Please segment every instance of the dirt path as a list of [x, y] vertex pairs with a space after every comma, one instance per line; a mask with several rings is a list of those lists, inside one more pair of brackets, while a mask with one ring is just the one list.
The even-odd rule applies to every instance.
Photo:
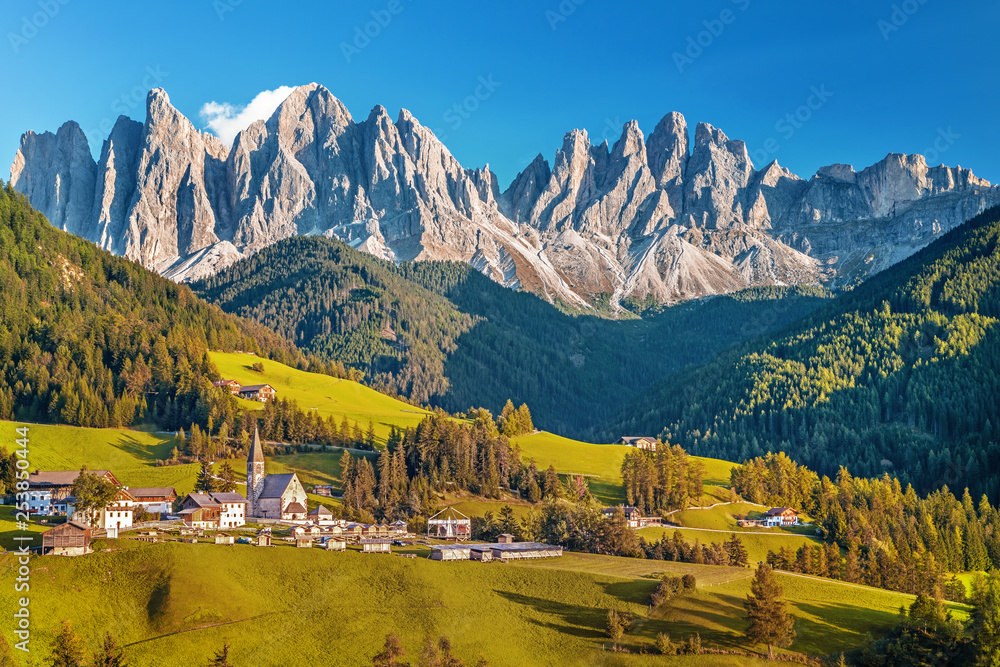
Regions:
[[158, 636], [145, 639], [122, 646], [124, 648], [161, 639], [168, 637], [200, 630], [246, 622], [269, 616], [285, 612], [269, 612], [264, 614], [237, 620], [203, 625], [174, 632], [168, 633]]

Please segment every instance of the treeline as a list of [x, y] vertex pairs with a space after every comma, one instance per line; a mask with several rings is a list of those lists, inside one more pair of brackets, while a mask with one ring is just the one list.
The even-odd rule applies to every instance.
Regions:
[[[430, 508], [431, 492], [466, 491], [486, 498], [498, 498], [505, 493], [519, 494], [532, 501], [540, 500], [544, 496], [559, 497], [565, 492], [554, 469], [540, 474], [533, 462], [525, 465], [518, 446], [512, 447], [507, 437], [501, 433], [490, 412], [484, 409], [475, 409], [464, 415], [472, 423], [465, 423], [441, 413], [426, 417], [414, 428], [403, 430], [392, 428], [385, 448], [374, 465], [366, 459], [355, 459], [345, 452], [342, 459], [341, 479], [345, 512], [352, 518], [390, 520], [418, 515]], [[525, 406], [523, 414], [530, 415]]]
[[[773, 562], [802, 571], [914, 594], [958, 596], [954, 583], [944, 581], [944, 572], [984, 571], [1000, 567], [1000, 514], [984, 495], [975, 504], [967, 488], [959, 500], [946, 486], [923, 497], [909, 484], [904, 489], [899, 480], [885, 476], [874, 479], [855, 478], [843, 467], [833, 482], [796, 463], [783, 454], [769, 454], [732, 469], [732, 489], [751, 502], [797, 507], [811, 515], [827, 543], [838, 546], [836, 563], [831, 550], [826, 550], [825, 574], [822, 554], [807, 550], [800, 554], [776, 553]], [[840, 548], [847, 554], [841, 564]]]
[[620, 468], [628, 505], [633, 505], [646, 514], [665, 513], [673, 510], [686, 508], [692, 499], [699, 501], [703, 491], [703, 464], [691, 458], [678, 444], [672, 446], [660, 442], [655, 453], [639, 449], [627, 452]]
[[834, 476], [843, 461], [849, 461], [855, 474], [873, 478], [887, 471], [925, 493], [942, 486], [969, 487], [973, 496], [1000, 496], [1000, 439], [1000, 326], [1000, 209], [993, 208], [952, 231], [914, 256], [875, 276], [779, 334], [745, 344], [703, 366], [682, 371], [630, 407], [627, 414], [603, 431], [606, 436], [624, 432], [655, 432], [697, 454], [743, 461], [770, 451], [785, 451], [818, 472]]
[[8, 184], [0, 186], [0, 419], [36, 422], [53, 422], [89, 427], [119, 427], [150, 419], [171, 430], [194, 423], [207, 427], [206, 410], [216, 392], [210, 383], [219, 377], [207, 354], [208, 350], [248, 351], [303, 369], [332, 373], [344, 372], [342, 365], [307, 358], [288, 342], [261, 325], [237, 318], [196, 298], [189, 288], [159, 277], [127, 259], [114, 256], [81, 239], [54, 228]]
[[[718, 349], [786, 324], [818, 307], [829, 295], [817, 288], [784, 288], [762, 289], [674, 307], [645, 320], [615, 320], [569, 315], [534, 295], [502, 287], [466, 264], [454, 262], [407, 262], [397, 265], [355, 250], [339, 240], [316, 237], [295, 237], [271, 246], [195, 286], [198, 293], [229, 312], [246, 316], [283, 334], [305, 350], [364, 370], [375, 389], [454, 412], [479, 404], [498, 414], [508, 398], [532, 405], [537, 422], [549, 430], [576, 436], [610, 417], [642, 389], [688, 363], [709, 359]], [[678, 341], [683, 341], [684, 354], [676, 354]]]

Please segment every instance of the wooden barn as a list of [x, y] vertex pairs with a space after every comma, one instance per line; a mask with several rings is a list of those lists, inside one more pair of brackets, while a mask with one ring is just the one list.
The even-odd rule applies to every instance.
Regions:
[[[517, 560], [523, 560], [544, 558], [561, 557], [563, 553], [562, 547], [548, 544], [533, 542], [513, 542], [509, 543], [481, 544], [469, 545], [473, 552], [472, 559], [483, 560], [483, 552], [491, 551], [491, 559], [506, 562]], [[478, 557], [475, 553], [479, 552]]]
[[370, 539], [362, 539], [361, 542], [363, 553], [391, 553], [391, 546], [392, 540], [387, 538], [374, 538]]
[[234, 545], [235, 541], [235, 536], [225, 533], [217, 533], [215, 536], [215, 544]]
[[312, 548], [313, 542], [311, 538], [302, 536], [304, 537], [297, 537], [295, 540], [295, 544], [296, 548]]
[[72, 555], [82, 555], [90, 552], [92, 529], [87, 525], [74, 521], [70, 521], [42, 533], [42, 554], [74, 556]]
[[333, 537], [329, 537], [325, 539], [324, 546], [327, 551], [346, 551], [346, 541]]
[[443, 561], [471, 560], [471, 546], [455, 544], [453, 545], [433, 545], [431, 550], [430, 560]]
[[271, 532], [267, 530], [259, 532], [256, 538], [256, 542], [255, 542], [257, 546], [263, 546], [267, 547], [271, 546]]

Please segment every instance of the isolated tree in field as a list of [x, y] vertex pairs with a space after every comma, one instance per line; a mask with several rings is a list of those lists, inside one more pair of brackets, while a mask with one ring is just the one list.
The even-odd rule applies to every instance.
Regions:
[[769, 658], [774, 659], [774, 646], [785, 647], [790, 645], [795, 636], [793, 628], [794, 620], [787, 610], [786, 604], [781, 598], [783, 592], [769, 564], [759, 565], [751, 583], [751, 591], [745, 602], [747, 627], [746, 636], [754, 644], [767, 644]]
[[230, 647], [228, 643], [224, 643], [223, 648], [216, 652], [215, 656], [208, 663], [209, 667], [233, 667], [232, 663], [229, 662], [229, 655]]
[[677, 647], [673, 643], [670, 638], [669, 634], [662, 633], [658, 633], [655, 639], [656, 647], [660, 654], [665, 655], [676, 655], [677, 651]]
[[605, 633], [612, 641], [616, 643], [622, 639], [625, 631], [625, 625], [623, 620], [617, 611], [613, 610], [609, 610], [607, 616]]
[[398, 635], [394, 634], [388, 634], [382, 651], [375, 655], [372, 664], [376, 667], [408, 667], [409, 663], [402, 662], [398, 659], [406, 655]]
[[54, 640], [50, 657], [50, 663], [52, 667], [82, 667], [84, 658], [84, 652], [81, 639], [73, 631], [69, 620], [63, 620], [62, 628]]
[[199, 491], [210, 493], [218, 490], [218, 485], [213, 473], [212, 465], [206, 461], [202, 461], [197, 480], [196, 487]]
[[75, 512], [82, 517], [88, 523], [92, 523], [99, 512], [112, 503], [118, 492], [117, 487], [108, 479], [89, 472], [85, 465], [74, 482], [71, 493], [76, 499]]
[[728, 557], [729, 565], [736, 567], [746, 567], [748, 563], [748, 553], [742, 542], [737, 535], [733, 533], [730, 540], [724, 544]]
[[220, 490], [224, 492], [231, 492], [235, 491], [237, 478], [235, 472], [228, 461], [226, 461], [221, 468], [219, 478], [220, 476], [219, 484]]
[[973, 638], [975, 661], [976, 667], [1000, 667], [1000, 575], [994, 572], [977, 582], [973, 596], [974, 607], [972, 616], [971, 631]]
[[109, 633], [105, 637], [99, 650], [94, 656], [92, 663], [92, 667], [126, 667], [127, 665], [122, 648], [118, 646], [117, 642], [113, 636]]

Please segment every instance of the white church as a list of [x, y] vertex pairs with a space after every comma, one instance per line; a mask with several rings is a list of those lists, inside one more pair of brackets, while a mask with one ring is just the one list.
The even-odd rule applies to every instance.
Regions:
[[303, 521], [307, 519], [307, 495], [300, 481], [295, 473], [265, 475], [265, 465], [264, 454], [258, 431], [256, 426], [247, 462], [247, 512], [249, 517], [294, 521]]

